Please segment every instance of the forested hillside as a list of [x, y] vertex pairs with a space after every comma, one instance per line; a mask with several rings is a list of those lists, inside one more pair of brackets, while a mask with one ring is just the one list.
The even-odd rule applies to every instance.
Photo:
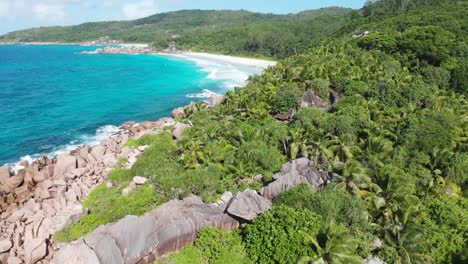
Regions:
[[348, 20], [351, 9], [333, 7], [316, 10], [304, 11], [298, 14], [279, 15], [255, 13], [247, 11], [187, 10], [157, 14], [149, 17], [131, 21], [87, 23], [76, 26], [37, 28], [13, 32], [0, 37], [0, 41], [10, 41], [33, 42], [37, 41], [50, 42], [75, 42], [92, 41], [104, 36], [109, 36], [113, 39], [128, 43], [154, 43], [157, 48], [166, 48], [171, 40], [175, 40], [181, 49], [199, 51], [205, 51], [230, 54], [257, 56], [284, 57], [307, 49], [334, 32]]
[[[164, 263], [318, 263], [362, 263], [364, 258], [377, 257], [388, 263], [468, 263], [468, 179], [467, 60], [468, 49], [466, 38], [467, 1], [453, 0], [434, 1], [426, 0], [384, 0], [369, 2], [363, 9], [353, 12], [352, 20], [335, 33], [335, 39], [323, 42], [306, 52], [285, 59], [259, 76], [252, 77], [248, 85], [229, 92], [221, 106], [202, 110], [202, 104], [192, 105], [178, 121], [194, 125], [185, 131], [182, 141], [175, 141], [170, 133], [145, 137], [131, 142], [130, 146], [151, 145], [131, 169], [114, 169], [109, 176], [117, 188], [97, 187], [85, 203], [92, 213], [83, 217], [78, 223], [58, 233], [55, 239], [69, 241], [89, 233], [99, 225], [111, 222], [130, 214], [140, 214], [170, 199], [196, 194], [208, 202], [216, 201], [226, 189], [235, 192], [249, 188], [257, 190], [272, 181], [272, 176], [286, 161], [306, 157], [314, 161], [317, 169], [328, 171], [333, 180], [320, 192], [315, 192], [307, 185], [301, 185], [282, 194], [274, 201], [274, 208], [232, 233], [211, 229], [203, 229], [196, 244], [168, 257]], [[120, 196], [120, 188], [128, 185], [134, 175], [149, 177], [151, 183], [128, 197]], [[302, 103], [306, 92], [314, 98], [312, 106]], [[253, 178], [258, 174], [264, 175], [260, 181]]]

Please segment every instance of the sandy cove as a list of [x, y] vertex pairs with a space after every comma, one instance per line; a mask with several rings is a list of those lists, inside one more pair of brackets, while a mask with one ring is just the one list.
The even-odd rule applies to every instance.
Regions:
[[[181, 58], [190, 59], [195, 59], [206, 60], [210, 61], [227, 63], [241, 66], [254, 67], [263, 70], [271, 66], [275, 66], [277, 63], [276, 61], [272, 61], [252, 58], [234, 57], [235, 56], [220, 55], [205, 53], [185, 52], [181, 52], [177, 54], [168, 54], [171, 56], [176, 56]], [[160, 54], [165, 54], [163, 53], [157, 53]]]

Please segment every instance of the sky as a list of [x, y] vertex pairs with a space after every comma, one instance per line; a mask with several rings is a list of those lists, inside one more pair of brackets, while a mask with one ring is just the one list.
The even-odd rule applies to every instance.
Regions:
[[332, 6], [337, 6], [348, 7], [357, 9], [364, 5], [365, 0], [244, 0], [0, 0], [0, 34], [22, 29], [43, 26], [68, 25], [73, 25], [88, 22], [116, 20], [130, 20], [144, 17], [158, 13], [186, 9], [244, 9], [257, 12], [282, 14], [287, 13], [296, 13], [303, 10]]

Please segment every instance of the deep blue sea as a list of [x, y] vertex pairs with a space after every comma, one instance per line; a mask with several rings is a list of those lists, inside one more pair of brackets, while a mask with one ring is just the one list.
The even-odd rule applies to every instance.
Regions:
[[52, 155], [64, 150], [71, 149], [83, 144], [96, 144], [116, 131], [118, 126], [128, 120], [140, 121], [153, 120], [170, 115], [171, 109], [208, 97], [211, 92], [223, 93], [235, 86], [240, 86], [249, 74], [259, 73], [256, 69], [198, 60], [189, 60], [177, 57], [152, 55], [131, 55], [81, 54], [81, 51], [93, 51], [97, 47], [69, 46], [40, 46], [0, 45], [0, 156], [0, 165], [17, 162], [21, 158], [37, 157], [42, 154]]

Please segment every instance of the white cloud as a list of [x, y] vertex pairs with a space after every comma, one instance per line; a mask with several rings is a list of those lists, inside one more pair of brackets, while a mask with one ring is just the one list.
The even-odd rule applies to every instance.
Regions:
[[122, 10], [122, 11], [124, 15], [127, 19], [135, 19], [144, 17], [152, 15], [158, 12], [158, 9], [155, 0], [142, 0], [141, 2], [135, 3], [128, 3], [123, 5]]
[[39, 3], [35, 5], [34, 5], [32, 9], [33, 13], [40, 19], [42, 20], [55, 21], [60, 21], [64, 19], [66, 17], [65, 6], [60, 4], [53, 4]]
[[0, 0], [0, 19], [10, 19], [15, 16], [14, 7], [14, 2], [12, 1], [4, 1]]
[[17, 20], [29, 20], [33, 18], [37, 18], [44, 21], [57, 21], [62, 20], [68, 16], [66, 9], [69, 5], [74, 4], [79, 4], [83, 6], [89, 5], [90, 1], [76, 0], [0, 0], [0, 19], [6, 19], [14, 21]]
[[119, 0], [104, 0], [103, 5], [105, 7], [113, 7], [119, 3]]

